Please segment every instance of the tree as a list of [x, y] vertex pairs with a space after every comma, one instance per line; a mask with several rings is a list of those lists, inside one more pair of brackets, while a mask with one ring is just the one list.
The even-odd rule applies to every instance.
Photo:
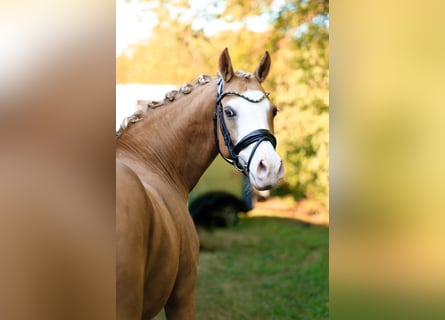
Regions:
[[[329, 159], [328, 155], [329, 131], [329, 2], [325, 0], [289, 0], [278, 7], [278, 2], [270, 0], [252, 1], [227, 0], [206, 2], [206, 7], [195, 8], [186, 0], [159, 1], [155, 9], [160, 22], [153, 31], [153, 36], [126, 49], [122, 55], [117, 58], [117, 83], [134, 82], [180, 84], [187, 78], [191, 83], [200, 73], [215, 75], [218, 55], [224, 47], [229, 47], [234, 66], [242, 66], [247, 71], [252, 71], [258, 59], [267, 49], [272, 55], [272, 70], [264, 86], [271, 93], [271, 98], [280, 111], [276, 121], [276, 134], [278, 138], [278, 152], [282, 155], [285, 162], [286, 173], [280, 189], [290, 193], [296, 198], [309, 197], [328, 207], [328, 175]], [[237, 27], [237, 31], [229, 30], [220, 32], [214, 35], [208, 35], [201, 22], [210, 23], [216, 19]], [[268, 19], [271, 27], [261, 32], [252, 31], [249, 22], [259, 17]]]
[[281, 108], [281, 113], [277, 120], [277, 133], [280, 143], [280, 149], [284, 156], [286, 167], [285, 183], [295, 196], [311, 197], [321, 202], [324, 206], [328, 207], [329, 171], [329, 66], [329, 35], [328, 31], [329, 7], [328, 1], [293, 1], [282, 7], [274, 24], [276, 32], [269, 42], [269, 46], [274, 48], [276, 55], [274, 59], [273, 86], [277, 95], [277, 103]]

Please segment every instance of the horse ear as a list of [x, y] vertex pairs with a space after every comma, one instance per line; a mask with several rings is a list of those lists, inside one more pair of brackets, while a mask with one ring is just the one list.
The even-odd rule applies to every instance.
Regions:
[[267, 50], [261, 60], [258, 66], [253, 73], [255, 77], [260, 83], [264, 81], [266, 78], [269, 72], [271, 64], [271, 59], [269, 54]]
[[225, 48], [220, 55], [219, 60], [219, 72], [221, 76], [225, 82], [229, 82], [233, 75], [234, 74], [230, 56], [227, 48]]

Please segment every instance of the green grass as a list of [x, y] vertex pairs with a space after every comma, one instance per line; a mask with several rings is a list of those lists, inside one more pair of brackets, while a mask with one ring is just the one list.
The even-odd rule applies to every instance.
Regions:
[[328, 228], [313, 226], [305, 227], [297, 221], [289, 219], [257, 217], [241, 219], [239, 225], [228, 229], [219, 229], [212, 232], [200, 230], [202, 248], [200, 258], [196, 300], [196, 320], [245, 319], [328, 319]]

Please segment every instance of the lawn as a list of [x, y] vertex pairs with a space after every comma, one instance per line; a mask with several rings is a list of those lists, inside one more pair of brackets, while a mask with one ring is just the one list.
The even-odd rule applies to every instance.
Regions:
[[328, 228], [324, 227], [304, 224], [292, 219], [269, 217], [251, 217], [241, 219], [239, 225], [228, 229], [217, 229], [212, 232], [200, 229], [201, 249], [196, 299], [196, 320], [245, 319], [328, 319], [329, 312], [328, 305]]

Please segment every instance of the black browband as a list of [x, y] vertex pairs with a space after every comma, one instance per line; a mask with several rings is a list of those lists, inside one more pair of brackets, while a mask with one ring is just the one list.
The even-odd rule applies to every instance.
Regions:
[[[214, 131], [216, 146], [218, 151], [225, 160], [231, 164], [238, 170], [242, 172], [247, 176], [249, 172], [251, 163], [253, 156], [261, 142], [265, 141], [269, 141], [275, 149], [277, 143], [274, 135], [269, 130], [261, 129], [256, 130], [248, 134], [244, 137], [235, 145], [233, 143], [228, 129], [225, 122], [223, 112], [222, 99], [227, 95], [235, 95], [241, 97], [246, 100], [253, 103], [259, 103], [270, 95], [266, 92], [262, 97], [256, 100], [250, 98], [240, 93], [228, 91], [223, 93], [223, 79], [221, 78], [218, 83], [215, 110], [213, 114]], [[219, 147], [217, 124], [218, 114], [219, 116], [220, 128], [226, 146], [227, 146], [231, 159], [224, 157]], [[241, 151], [252, 143], [256, 143], [253, 148], [246, 165], [242, 165], [239, 161], [239, 154]]]

